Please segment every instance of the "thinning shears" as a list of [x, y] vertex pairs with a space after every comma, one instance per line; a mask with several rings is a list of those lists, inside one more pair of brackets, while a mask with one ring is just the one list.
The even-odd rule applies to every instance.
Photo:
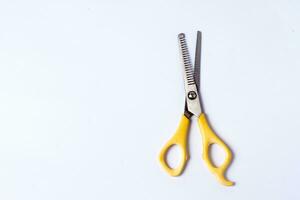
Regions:
[[[177, 130], [171, 139], [163, 147], [159, 155], [159, 161], [166, 172], [172, 176], [179, 176], [183, 171], [189, 158], [189, 154], [187, 144], [188, 135], [191, 117], [194, 115], [198, 118], [198, 125], [199, 125], [202, 137], [203, 149], [202, 156], [209, 169], [217, 178], [220, 183], [227, 186], [231, 186], [235, 184], [225, 177], [225, 173], [232, 160], [232, 153], [228, 146], [216, 135], [210, 126], [203, 110], [200, 94], [200, 76], [201, 42], [202, 36], [200, 31], [197, 32], [197, 40], [195, 57], [194, 70], [190, 57], [187, 44], [184, 33], [179, 33], [178, 38], [180, 49], [181, 59], [183, 63], [185, 98], [185, 105], [184, 112]], [[167, 154], [170, 148], [175, 145], [177, 145], [181, 148], [182, 156], [179, 165], [172, 169], [167, 162]], [[215, 166], [212, 161], [211, 156], [209, 151], [212, 144], [218, 144], [226, 153], [225, 161], [219, 166]]]

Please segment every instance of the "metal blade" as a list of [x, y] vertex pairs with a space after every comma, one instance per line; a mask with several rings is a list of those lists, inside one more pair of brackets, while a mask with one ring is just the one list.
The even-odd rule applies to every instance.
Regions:
[[202, 33], [199, 31], [197, 31], [197, 39], [195, 55], [194, 66], [194, 76], [195, 82], [197, 86], [197, 90], [200, 95], [200, 77], [201, 61], [201, 54], [202, 38]]
[[199, 98], [201, 109], [204, 113], [204, 110], [202, 98], [200, 90], [200, 83], [201, 65], [202, 41], [202, 33], [199, 31], [197, 31], [197, 39], [195, 55], [194, 68], [194, 76], [195, 82], [197, 86], [197, 90], [199, 95]]
[[185, 34], [181, 33], [178, 36], [179, 43], [180, 47], [182, 60], [183, 63], [184, 81], [186, 98], [187, 110], [191, 113], [197, 116], [201, 115], [201, 108], [196, 84], [194, 78], [194, 73], [193, 68], [190, 57], [187, 45], [185, 38]]

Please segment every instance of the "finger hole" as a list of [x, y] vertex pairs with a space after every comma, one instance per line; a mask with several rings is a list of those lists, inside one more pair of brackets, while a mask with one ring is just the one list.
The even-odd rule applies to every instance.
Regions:
[[175, 144], [173, 145], [167, 150], [166, 157], [167, 165], [172, 169], [174, 169], [178, 167], [182, 158], [181, 151], [180, 147], [178, 147], [180, 146]]
[[209, 155], [211, 163], [215, 166], [213, 167], [219, 167], [224, 163], [226, 154], [225, 153], [225, 152], [219, 145], [215, 144], [211, 144], [209, 148]]

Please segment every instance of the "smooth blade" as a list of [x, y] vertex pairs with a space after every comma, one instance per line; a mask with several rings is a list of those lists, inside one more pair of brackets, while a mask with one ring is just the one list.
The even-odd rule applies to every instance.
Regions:
[[202, 46], [202, 33], [199, 31], [197, 31], [197, 39], [195, 55], [194, 68], [194, 77], [197, 88], [198, 94], [199, 94], [199, 98], [201, 109], [204, 112], [202, 99], [200, 89], [200, 82], [201, 60], [201, 56], [202, 50], [201, 52]]
[[201, 108], [200, 104], [199, 97], [197, 90], [197, 87], [194, 79], [194, 75], [193, 66], [192, 66], [190, 57], [187, 45], [185, 38], [185, 34], [181, 33], [178, 36], [179, 43], [181, 52], [181, 56], [183, 64], [184, 80], [186, 99], [187, 107], [188, 111], [196, 116], [199, 116], [201, 112]]
[[200, 95], [200, 77], [201, 61], [201, 54], [202, 38], [202, 33], [199, 31], [197, 31], [197, 39], [195, 55], [194, 68], [194, 76], [195, 82], [197, 86], [198, 92]]

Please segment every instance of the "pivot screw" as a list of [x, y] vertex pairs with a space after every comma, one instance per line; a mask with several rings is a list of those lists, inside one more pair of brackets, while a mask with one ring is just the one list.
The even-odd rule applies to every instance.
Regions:
[[193, 100], [197, 98], [197, 96], [196, 92], [192, 91], [190, 91], [187, 96], [189, 96], [187, 97], [191, 100]]

